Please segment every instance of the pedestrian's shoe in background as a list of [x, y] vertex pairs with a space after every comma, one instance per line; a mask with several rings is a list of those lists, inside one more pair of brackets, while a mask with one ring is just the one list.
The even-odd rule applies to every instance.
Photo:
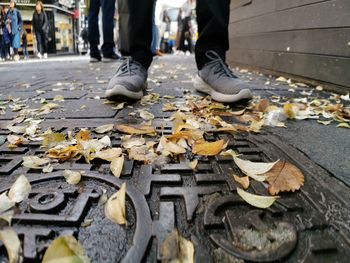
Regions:
[[125, 58], [122, 62], [114, 76], [110, 79], [106, 93], [106, 97], [110, 100], [117, 100], [121, 97], [126, 97], [130, 99], [137, 100], [141, 99], [143, 96], [143, 91], [147, 85], [147, 70], [139, 63], [135, 61], [131, 58]]
[[17, 54], [18, 55], [14, 55], [14, 61], [19, 61], [20, 59], [19, 55]]
[[48, 58], [48, 54], [46, 53], [44, 53], [44, 57], [43, 55], [44, 59], [46, 59]]
[[115, 53], [113, 53], [109, 55], [103, 55], [103, 62], [114, 62], [119, 59], [121, 58]]
[[90, 56], [90, 62], [93, 63], [100, 62], [102, 58], [100, 57], [102, 56]]
[[39, 59], [42, 59], [42, 57], [41, 53], [38, 53], [37, 56]]
[[248, 85], [244, 82], [238, 79], [229, 68], [222, 59], [216, 52], [210, 50], [206, 52], [206, 56], [209, 60], [198, 73], [194, 79], [194, 88], [199, 91], [208, 94], [215, 100], [219, 102], [232, 103], [244, 99], [252, 99], [252, 94]]

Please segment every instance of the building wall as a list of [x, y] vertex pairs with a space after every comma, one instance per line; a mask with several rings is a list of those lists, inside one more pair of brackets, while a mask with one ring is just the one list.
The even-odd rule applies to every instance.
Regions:
[[350, 0], [231, 0], [230, 33], [230, 49], [228, 53], [228, 62], [232, 65], [241, 65], [252, 68], [265, 69], [279, 74], [285, 73], [341, 86], [350, 87]]

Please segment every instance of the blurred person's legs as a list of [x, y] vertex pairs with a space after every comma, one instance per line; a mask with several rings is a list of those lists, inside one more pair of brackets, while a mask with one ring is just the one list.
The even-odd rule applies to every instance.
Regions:
[[115, 4], [115, 0], [101, 0], [102, 10], [102, 18], [103, 40], [103, 44], [101, 48], [102, 53], [104, 58], [108, 60], [114, 60], [120, 58], [116, 55], [115, 51], [114, 32], [114, 24]]
[[100, 0], [91, 0], [90, 3], [88, 18], [88, 35], [90, 46], [90, 52], [91, 62], [94, 62], [101, 61], [101, 56], [99, 48], [98, 48], [100, 36], [98, 23], [100, 7]]
[[234, 102], [243, 99], [250, 99], [252, 96], [247, 84], [237, 78], [225, 63], [226, 56], [226, 52], [229, 48], [229, 38], [228, 29], [230, 10], [230, 0], [197, 0], [196, 14], [197, 12], [198, 33], [199, 37], [195, 49], [195, 58], [199, 72], [194, 81], [194, 86], [197, 90], [205, 93], [211, 95], [213, 99], [222, 102]]
[[130, 98], [131, 99], [141, 99], [143, 95], [143, 90], [146, 86], [147, 76], [147, 71], [152, 61], [152, 53], [151, 49], [152, 35], [152, 19], [154, 3], [152, 0], [118, 0], [120, 41], [120, 50], [123, 56], [127, 57], [120, 66], [115, 74], [110, 81], [105, 95], [110, 99], [117, 99], [121, 96]]
[[42, 37], [40, 33], [41, 32], [35, 32], [36, 42], [37, 40], [37, 45], [38, 57], [41, 58], [43, 54], [43, 46]]
[[155, 17], [156, 1], [154, 1], [153, 13], [152, 20], [152, 39], [151, 50], [153, 55], [161, 56], [163, 55], [161, 51], [160, 53], [160, 35], [158, 26], [157, 26], [155, 21]]
[[42, 36], [43, 50], [44, 54], [44, 58], [47, 58], [48, 48], [48, 35], [44, 32], [41, 34]]

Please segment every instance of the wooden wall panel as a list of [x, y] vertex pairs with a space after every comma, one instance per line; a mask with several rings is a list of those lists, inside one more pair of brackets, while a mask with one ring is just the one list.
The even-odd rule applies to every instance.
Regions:
[[256, 68], [261, 68], [281, 73], [282, 72], [346, 87], [350, 87], [350, 0], [235, 0], [231, 0], [230, 35], [230, 50], [228, 54], [228, 62], [233, 65], [237, 63]]

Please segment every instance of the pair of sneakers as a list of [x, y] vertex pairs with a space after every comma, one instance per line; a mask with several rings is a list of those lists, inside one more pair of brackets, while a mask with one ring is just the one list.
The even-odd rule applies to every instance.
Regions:
[[[232, 103], [244, 99], [252, 99], [252, 94], [247, 84], [237, 78], [217, 53], [210, 50], [205, 54], [209, 62], [201, 69], [193, 80], [194, 88], [199, 91], [208, 94], [216, 101], [226, 103]], [[126, 97], [137, 101], [143, 97], [143, 91], [147, 86], [147, 70], [139, 63], [131, 58], [125, 58], [115, 74], [109, 82], [106, 92], [106, 97], [110, 100], [117, 100], [121, 97]]]

